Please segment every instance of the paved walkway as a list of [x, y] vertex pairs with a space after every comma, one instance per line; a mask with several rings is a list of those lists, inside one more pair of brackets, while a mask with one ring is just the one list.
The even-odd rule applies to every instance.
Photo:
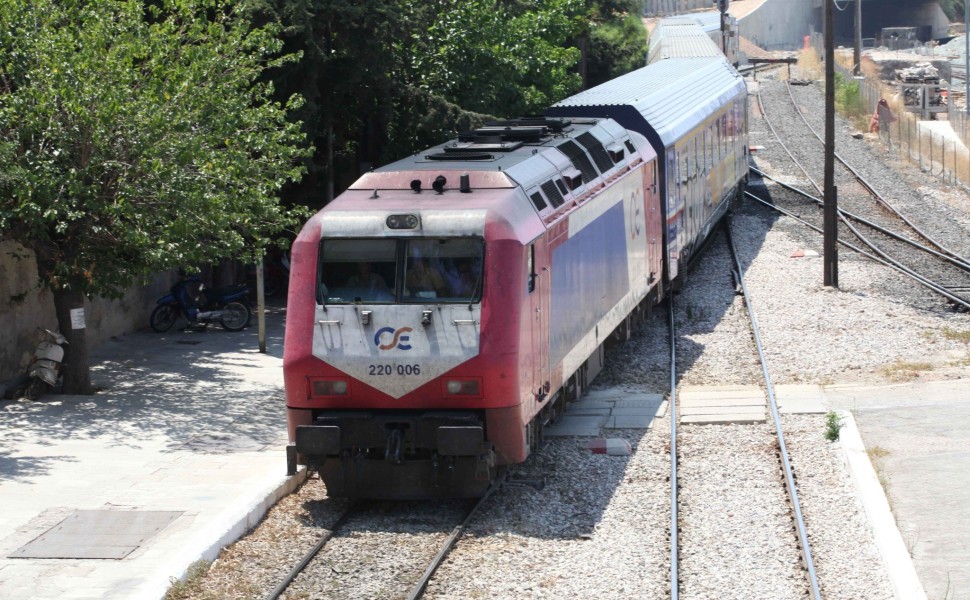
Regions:
[[[202, 331], [133, 334], [107, 342], [91, 354], [92, 380], [106, 389], [95, 396], [49, 396], [35, 403], [0, 402], [0, 599], [13, 600], [56, 598], [126, 600], [163, 598], [171, 578], [181, 576], [190, 564], [201, 558], [214, 559], [222, 546], [245, 533], [298, 478], [285, 478], [286, 425], [282, 386], [283, 313], [279, 309], [268, 315], [267, 354], [259, 354], [256, 325], [242, 332], [228, 332], [217, 327]], [[87, 558], [41, 558], [50, 556], [81, 556]]]
[[830, 386], [825, 387], [826, 400], [831, 406], [852, 411], [873, 464], [888, 492], [888, 499], [904, 542], [912, 556], [922, 585], [929, 599], [970, 600], [970, 380], [899, 384], [876, 387]]

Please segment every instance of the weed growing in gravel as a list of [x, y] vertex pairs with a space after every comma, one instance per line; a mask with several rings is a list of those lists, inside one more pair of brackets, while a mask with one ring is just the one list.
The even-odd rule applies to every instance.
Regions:
[[943, 327], [941, 331], [942, 335], [949, 340], [958, 341], [966, 344], [970, 344], [970, 331], [960, 331], [952, 329], [948, 327]]
[[826, 414], [826, 430], [825, 435], [826, 439], [832, 442], [838, 441], [840, 436], [840, 430], [843, 426], [842, 417], [832, 410]]
[[934, 365], [926, 362], [910, 362], [900, 361], [889, 365], [883, 366], [880, 370], [884, 376], [893, 381], [908, 381], [920, 377], [921, 372], [934, 370]]
[[859, 82], [848, 80], [839, 73], [835, 73], [835, 100], [838, 112], [846, 118], [850, 120], [859, 129], [865, 130], [869, 117], [869, 112], [860, 94]]
[[189, 566], [184, 580], [177, 580], [172, 578], [171, 585], [165, 597], [165, 600], [187, 600], [193, 597], [197, 592], [197, 587], [207, 574], [211, 563], [205, 560], [199, 560]]

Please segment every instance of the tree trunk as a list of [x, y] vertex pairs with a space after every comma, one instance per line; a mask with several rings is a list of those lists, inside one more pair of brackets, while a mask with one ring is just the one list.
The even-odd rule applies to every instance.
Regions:
[[582, 84], [582, 89], [586, 91], [588, 84], [588, 68], [589, 34], [587, 33], [582, 36], [579, 41], [579, 45], [581, 53], [580, 60], [578, 66], [578, 70], [581, 77]]
[[67, 340], [63, 369], [64, 393], [85, 395], [93, 393], [90, 377], [85, 328], [74, 329], [72, 325], [71, 309], [84, 309], [84, 295], [76, 287], [69, 289], [52, 289], [55, 309], [60, 332]]

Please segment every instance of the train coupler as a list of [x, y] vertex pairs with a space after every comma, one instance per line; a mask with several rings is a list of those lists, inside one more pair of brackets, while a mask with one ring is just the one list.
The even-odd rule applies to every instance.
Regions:
[[385, 460], [392, 464], [399, 465], [404, 463], [402, 454], [403, 438], [403, 431], [398, 428], [393, 428], [388, 430], [385, 451]]

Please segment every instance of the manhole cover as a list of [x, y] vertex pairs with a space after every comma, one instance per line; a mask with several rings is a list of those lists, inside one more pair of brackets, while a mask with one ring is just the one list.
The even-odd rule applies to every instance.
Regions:
[[109, 510], [77, 510], [59, 523], [10, 555], [9, 558], [86, 559], [123, 559], [147, 540], [182, 515], [184, 511], [131, 511]]

